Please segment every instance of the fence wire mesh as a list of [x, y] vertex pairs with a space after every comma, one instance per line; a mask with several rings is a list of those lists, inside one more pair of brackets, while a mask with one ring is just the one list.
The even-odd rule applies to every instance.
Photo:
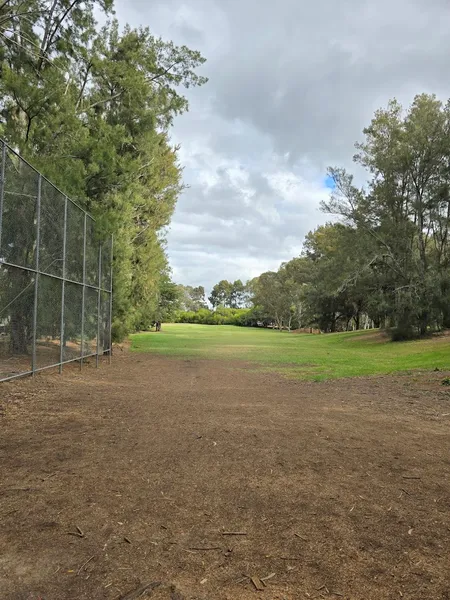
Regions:
[[81, 367], [86, 356], [94, 356], [98, 365], [99, 356], [111, 353], [112, 269], [112, 239], [99, 239], [94, 219], [55, 187], [5, 143], [0, 140], [0, 381], [26, 375], [47, 368], [73, 361], [79, 361]]

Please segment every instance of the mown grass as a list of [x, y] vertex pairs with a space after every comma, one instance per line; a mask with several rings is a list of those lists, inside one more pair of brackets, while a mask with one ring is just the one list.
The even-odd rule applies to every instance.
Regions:
[[378, 331], [364, 331], [319, 335], [299, 334], [260, 329], [242, 328], [231, 326], [215, 326], [184, 324], [165, 324], [161, 333], [140, 333], [132, 336], [132, 351], [151, 352], [163, 355], [248, 361], [255, 363], [255, 368], [283, 373], [290, 377], [309, 380], [317, 380], [410, 371], [414, 369], [450, 369], [450, 337], [440, 336], [414, 341], [392, 343]]

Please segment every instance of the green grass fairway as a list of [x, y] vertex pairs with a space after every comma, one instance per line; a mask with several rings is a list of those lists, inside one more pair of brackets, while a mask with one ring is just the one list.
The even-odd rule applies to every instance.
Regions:
[[163, 355], [249, 361], [255, 363], [255, 368], [279, 372], [294, 378], [313, 380], [410, 371], [414, 369], [450, 369], [450, 337], [440, 336], [417, 341], [392, 343], [377, 331], [364, 331], [317, 335], [299, 334], [260, 329], [242, 328], [231, 326], [215, 326], [184, 324], [164, 324], [161, 333], [140, 333], [132, 336], [132, 351], [151, 352]]

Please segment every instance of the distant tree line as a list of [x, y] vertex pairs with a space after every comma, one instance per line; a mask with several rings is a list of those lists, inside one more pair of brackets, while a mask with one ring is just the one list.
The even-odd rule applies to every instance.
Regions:
[[241, 325], [242, 318], [249, 310], [248, 288], [239, 280], [232, 283], [222, 279], [213, 289], [208, 299], [212, 308], [209, 308], [204, 287], [200, 286], [195, 287], [187, 285], [180, 285], [170, 284], [170, 294], [163, 294], [161, 302], [166, 320], [177, 322], [217, 325]]
[[330, 199], [322, 203], [322, 210], [334, 216], [336, 220], [320, 227], [305, 237], [302, 255], [282, 264], [278, 270], [264, 273], [243, 285], [240, 281], [232, 283], [224, 280], [215, 285], [209, 299], [214, 311], [203, 310], [197, 321], [190, 315], [190, 322], [209, 322], [218, 309], [245, 307], [234, 324], [250, 326], [272, 326], [282, 329], [317, 327], [326, 332], [375, 326], [388, 330], [393, 340], [408, 339], [450, 327], [450, 102], [445, 105], [434, 96], [425, 94], [416, 97], [407, 111], [394, 99], [385, 109], [377, 111], [369, 126], [364, 129], [364, 142], [356, 144], [357, 152], [353, 161], [365, 169], [368, 177], [365, 187], [357, 187], [351, 174], [340, 168], [329, 168], [329, 175], [336, 185]]

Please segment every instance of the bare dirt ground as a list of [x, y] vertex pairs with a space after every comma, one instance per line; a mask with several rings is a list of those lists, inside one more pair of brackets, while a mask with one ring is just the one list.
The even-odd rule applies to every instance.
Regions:
[[[0, 385], [0, 597], [4, 600], [89, 600], [150, 597], [156, 600], [287, 599], [332, 598], [358, 600], [406, 599], [417, 600], [450, 600], [450, 390], [441, 385], [442, 373], [310, 383], [290, 381], [271, 375], [246, 371], [241, 363], [188, 360], [119, 353], [112, 364], [79, 372], [71, 366], [62, 377], [52, 373]], [[142, 586], [154, 583], [145, 593]]]

